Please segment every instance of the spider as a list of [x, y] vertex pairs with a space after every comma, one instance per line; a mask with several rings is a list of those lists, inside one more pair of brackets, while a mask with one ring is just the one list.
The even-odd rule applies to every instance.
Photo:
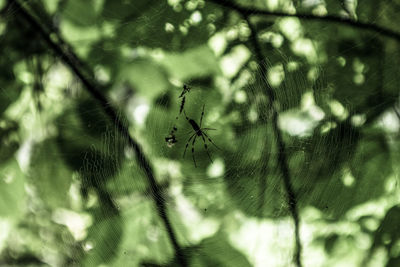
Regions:
[[183, 97], [186, 93], [190, 91], [191, 89], [188, 85], [184, 84], [183, 86], [183, 90], [180, 96], [179, 97], [179, 98]]
[[210, 143], [214, 145], [215, 147], [219, 149], [211, 139], [205, 132], [205, 131], [210, 130], [215, 130], [217, 129], [209, 128], [201, 128], [202, 124], [202, 120], [204, 115], [204, 109], [205, 105], [203, 105], [200, 121], [200, 125], [199, 125], [192, 119], [187, 117], [185, 110], [184, 112], [186, 119], [192, 127], [194, 131], [194, 132], [190, 137], [187, 142], [184, 150], [183, 157], [185, 157], [185, 154], [190, 142], [193, 137], [192, 146], [192, 155], [195, 167], [197, 167], [195, 158], [194, 149], [194, 145], [197, 137], [201, 137], [203, 141], [205, 149], [209, 158], [211, 162], [213, 162], [211, 157], [209, 153], [205, 138], [206, 137]]
[[178, 97], [181, 98], [182, 98], [180, 106], [180, 110], [178, 116], [175, 118], [178, 119], [178, 117], [182, 112], [184, 108], [186, 97], [186, 95], [185, 94], [189, 92], [191, 89], [190, 87], [185, 84], [183, 86], [183, 90], [180, 96]]
[[167, 142], [167, 146], [170, 147], [171, 147], [176, 143], [178, 142], [175, 135], [175, 132], [178, 130], [176, 126], [174, 126], [170, 133], [166, 138], [165, 136], [165, 141]]

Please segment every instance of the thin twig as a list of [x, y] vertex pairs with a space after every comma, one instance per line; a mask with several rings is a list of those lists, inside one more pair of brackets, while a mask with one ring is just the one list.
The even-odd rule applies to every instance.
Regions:
[[10, 0], [10, 2], [16, 6], [19, 12], [26, 20], [32, 28], [38, 32], [49, 46], [54, 51], [75, 74], [81, 81], [90, 94], [97, 100], [102, 107], [109, 118], [115, 125], [119, 132], [125, 137], [126, 137], [130, 146], [135, 152], [136, 158], [139, 165], [146, 174], [149, 184], [152, 197], [157, 209], [158, 213], [162, 220], [166, 228], [170, 240], [174, 248], [178, 260], [182, 266], [187, 266], [186, 260], [179, 245], [171, 224], [167, 215], [167, 211], [166, 204], [153, 173], [153, 171], [149, 161], [142, 150], [141, 146], [137, 142], [130, 134], [128, 128], [123, 123], [110, 103], [97, 87], [99, 87], [93, 80], [88, 78], [84, 75], [76, 64], [77, 55], [73, 54], [71, 49], [63, 49], [50, 38], [50, 34], [57, 34], [53, 32], [51, 33], [46, 31], [44, 27], [16, 0]]
[[[274, 107], [274, 103], [276, 99], [275, 94], [271, 86], [267, 80], [265, 80], [266, 84], [266, 90], [269, 100], [270, 104], [270, 108], [272, 112], [272, 125], [274, 133], [276, 138], [278, 149], [278, 162], [283, 178], [284, 184], [288, 199], [287, 199], [290, 212], [294, 222], [295, 240], [295, 247], [294, 260], [297, 266], [300, 267], [302, 266], [301, 259], [301, 252], [302, 248], [301, 243], [299, 232], [299, 218], [297, 206], [297, 202], [296, 195], [293, 188], [292, 181], [288, 165], [288, 161], [286, 157], [286, 151], [285, 144], [282, 138], [281, 132], [278, 126], [278, 112]], [[254, 47], [255, 54], [260, 65], [261, 73], [265, 74], [267, 70], [265, 64], [263, 64], [264, 59], [261, 47], [257, 38], [256, 32], [249, 18], [248, 14], [239, 11], [246, 21], [250, 29], [250, 40]]]
[[207, 0], [219, 5], [225, 7], [235, 10], [242, 14], [253, 15], [261, 15], [275, 17], [294, 17], [305, 20], [313, 21], [317, 21], [337, 23], [355, 28], [366, 30], [373, 31], [381, 35], [400, 41], [400, 33], [396, 32], [392, 30], [378, 25], [355, 20], [348, 18], [331, 15], [325, 15], [321, 16], [309, 14], [301, 14], [303, 13], [292, 14], [283, 12], [262, 10], [254, 8], [246, 7], [227, 0]]

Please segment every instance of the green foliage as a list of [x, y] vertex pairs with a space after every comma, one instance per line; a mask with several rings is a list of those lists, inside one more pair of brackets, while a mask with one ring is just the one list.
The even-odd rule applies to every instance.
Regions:
[[45, 204], [53, 208], [62, 207], [68, 207], [68, 203], [66, 201], [71, 183], [72, 173], [70, 169], [65, 165], [60, 156], [55, 140], [46, 140], [36, 145], [31, 149], [33, 150], [30, 163], [30, 180], [36, 187], [38, 194]]
[[26, 196], [24, 187], [25, 183], [25, 178], [16, 160], [12, 158], [6, 163], [1, 165], [1, 184], [0, 189], [1, 193], [0, 196], [1, 200], [0, 209], [0, 213], [2, 217], [8, 217], [13, 220], [21, 218], [26, 209]]
[[123, 232], [123, 225], [122, 219], [115, 208], [116, 207], [109, 206], [96, 211], [95, 210], [94, 218], [95, 222], [90, 229], [86, 240], [87, 244], [93, 247], [88, 253], [83, 261], [83, 266], [98, 266], [99, 264], [111, 262], [117, 254], [119, 249], [119, 245], [121, 241]]
[[[353, 27], [360, 20], [400, 32], [399, 1], [378, 2], [358, 1], [234, 1], [244, 6], [283, 12], [342, 16], [353, 19], [353, 23], [333, 23], [325, 19], [309, 20], [249, 14], [251, 28], [238, 12], [206, 0], [160, 1], [134, 1], [112, 0], [96, 1], [62, 1], [25, 2], [23, 6], [39, 22], [38, 26], [29, 22], [17, 6], [2, 5], [0, 28], [0, 47], [4, 54], [0, 59], [0, 243], [0, 266], [36, 265], [68, 266], [179, 266], [182, 257], [192, 266], [266, 266], [286, 266], [292, 264], [290, 255], [295, 254], [292, 203], [298, 209], [303, 266], [340, 266], [345, 261], [350, 266], [398, 266], [400, 261], [398, 223], [400, 219], [398, 178], [399, 142], [399, 38], [382, 37], [387, 32], [371, 27]], [[290, 178], [296, 199], [290, 204], [285, 178]], [[40, 27], [48, 34], [58, 50], [43, 39]], [[203, 106], [204, 112], [201, 126], [206, 136], [196, 135], [196, 124], [200, 126]], [[107, 103], [100, 103], [94, 89], [105, 95]], [[172, 133], [178, 142], [168, 144], [165, 139]], [[83, 84], [77, 71], [88, 80]], [[184, 84], [191, 88], [182, 95]], [[134, 141], [127, 138], [124, 125]], [[123, 126], [115, 121], [113, 110]], [[59, 51], [69, 54], [68, 61]]]
[[[212, 237], [204, 239], [198, 246], [190, 247], [185, 249], [184, 254], [190, 261], [190, 266], [251, 266], [247, 259], [240, 253], [235, 249], [230, 246], [228, 242], [226, 242], [223, 233], [218, 233]], [[168, 264], [162, 266], [170, 266], [170, 267], [179, 265], [179, 263], [176, 259]], [[142, 266], [150, 266], [152, 265], [146, 264], [142, 264]], [[218, 253], [218, 251], [223, 251], [223, 253]]]

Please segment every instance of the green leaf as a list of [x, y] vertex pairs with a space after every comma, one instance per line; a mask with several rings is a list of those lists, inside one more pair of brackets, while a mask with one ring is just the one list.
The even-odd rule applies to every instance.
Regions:
[[[200, 244], [190, 247], [184, 249], [183, 254], [185, 258], [189, 261], [189, 266], [204, 266], [239, 267], [252, 266], [249, 262], [246, 257], [237, 250], [231, 246], [227, 240], [226, 241], [227, 237], [220, 231], [215, 235], [209, 238], [204, 239]], [[174, 266], [179, 266], [180, 264], [176, 257], [173, 261], [163, 266], [173, 267]], [[142, 266], [159, 266], [149, 263], [142, 263]]]
[[67, 202], [69, 189], [72, 177], [72, 172], [64, 163], [61, 157], [55, 141], [52, 139], [48, 139], [38, 144], [34, 145], [30, 163], [30, 168], [29, 172], [30, 182], [35, 186], [40, 197], [49, 207], [55, 208], [65, 206], [69, 207]]
[[372, 245], [370, 249], [370, 255], [373, 255], [373, 252], [377, 249], [383, 247], [387, 252], [389, 260], [385, 266], [392, 267], [397, 266], [400, 261], [400, 257], [398, 253], [398, 249], [396, 248], [400, 239], [400, 231], [398, 222], [400, 221], [400, 207], [397, 205], [389, 209], [380, 224], [378, 228], [375, 232], [373, 237], [373, 241]]
[[159, 264], [163, 264], [169, 261], [173, 256], [173, 249], [163, 224], [161, 222], [153, 202], [144, 197], [137, 197], [131, 198], [130, 206], [122, 214], [123, 221], [130, 223], [124, 224], [124, 234], [122, 238], [118, 255], [114, 263], [114, 266], [138, 266], [140, 262], [147, 261], [151, 261]]
[[104, 263], [111, 263], [114, 259], [114, 258], [118, 253], [120, 247], [120, 243], [123, 237], [123, 222], [121, 216], [115, 211], [108, 209], [99, 210], [95, 216], [95, 222], [90, 228], [86, 240], [86, 244], [90, 244], [91, 248], [87, 253], [83, 261], [83, 266], [98, 266]]
[[19, 166], [17, 161], [14, 159], [10, 159], [7, 163], [0, 166], [0, 217], [7, 217], [15, 219], [22, 217], [25, 211], [26, 204], [25, 191], [25, 178]]
[[303, 186], [299, 185], [300, 191], [299, 198], [302, 204], [310, 204], [318, 208], [333, 218], [338, 218], [346, 213], [347, 211], [356, 206], [380, 197], [385, 192], [384, 187], [386, 180], [392, 171], [389, 151], [385, 140], [382, 135], [368, 133], [358, 143], [353, 157], [347, 159], [343, 167], [334, 172], [332, 176], [328, 179], [321, 179], [316, 181], [303, 179]]
[[99, 22], [98, 12], [99, 8], [96, 5], [96, 1], [92, 0], [78, 1], [80, 0], [68, 0], [63, 10], [63, 18], [67, 19], [76, 25], [82, 27], [92, 27]]
[[286, 205], [286, 197], [279, 168], [277, 170], [277, 154], [275, 140], [271, 127], [265, 126], [259, 126], [244, 132], [235, 138], [243, 141], [237, 143], [235, 150], [225, 155], [227, 164], [224, 179], [225, 184], [230, 197], [240, 210], [250, 216], [263, 217], [278, 217], [287, 215], [288, 210], [281, 207]]
[[166, 54], [161, 63], [167, 70], [172, 77], [179, 79], [182, 81], [188, 80], [194, 78], [203, 77], [211, 75], [215, 75], [220, 74], [220, 70], [218, 61], [214, 54], [211, 50], [207, 45], [202, 45], [188, 50], [182, 53], [173, 53], [173, 52]]
[[[265, 62], [261, 62], [255, 74], [256, 76], [256, 80], [255, 84], [251, 85], [249, 89], [255, 92], [262, 92], [267, 96], [267, 81], [274, 93], [279, 105], [279, 109], [282, 111], [298, 107], [300, 104], [301, 99], [304, 93], [312, 87], [311, 81], [307, 79], [308, 66], [302, 62], [301, 62], [299, 58], [286, 58], [281, 54], [274, 51], [268, 51], [268, 56]], [[267, 72], [263, 73], [264, 67]]]
[[[171, 2], [152, 0], [145, 3], [132, 6], [123, 5], [119, 6], [113, 5], [114, 10], [120, 10], [125, 7], [131, 12], [122, 11], [123, 16], [117, 18], [122, 19], [116, 29], [118, 38], [114, 40], [117, 45], [124, 44], [128, 44], [132, 46], [144, 46], [152, 48], [161, 48], [168, 51], [182, 51], [202, 44], [206, 44], [209, 38], [219, 25], [218, 23], [221, 13], [213, 7], [209, 5], [200, 8], [199, 4], [193, 2], [196, 6], [193, 10], [185, 7], [184, 3], [178, 3], [174, 4], [175, 8], [173, 7]], [[105, 14], [115, 17], [111, 12], [104, 11]], [[194, 15], [196, 19], [190, 19]]]
[[[390, 107], [395, 103], [398, 93], [398, 82], [396, 78], [398, 75], [398, 69], [392, 65], [400, 62], [390, 53], [385, 53], [385, 44], [380, 39], [368, 37], [358, 33], [351, 35], [342, 37], [340, 42], [328, 44], [328, 55], [334, 55], [336, 60], [328, 62], [324, 68], [326, 71], [325, 77], [329, 86], [332, 91], [332, 98], [337, 99], [351, 114], [365, 114], [368, 122], [377, 118]], [[397, 48], [392, 54], [398, 54]]]
[[107, 119], [98, 108], [91, 108], [91, 104], [86, 105], [87, 102], [81, 102], [77, 110], [72, 109], [65, 113], [57, 119], [57, 125], [59, 130], [59, 134], [56, 139], [59, 148], [62, 156], [71, 169], [80, 172], [83, 176], [85, 186], [101, 187], [118, 172], [124, 153], [124, 140], [112, 126], [108, 126]]
[[16, 122], [7, 120], [1, 120], [0, 123], [1, 123], [0, 130], [0, 164], [9, 160], [15, 153], [19, 147], [19, 141], [18, 130], [19, 126]]
[[321, 128], [317, 127], [311, 137], [304, 140], [299, 140], [299, 144], [294, 145], [295, 150], [299, 149], [300, 153], [293, 155], [291, 169], [296, 171], [297, 173], [301, 173], [300, 177], [305, 177], [298, 181], [300, 185], [306, 179], [310, 181], [314, 181], [326, 179], [330, 179], [336, 172], [341, 171], [342, 164], [346, 162], [352, 158], [356, 146], [359, 139], [359, 131], [347, 122], [337, 124], [334, 129], [330, 129], [327, 133], [321, 133]]
[[[196, 266], [196, 262], [201, 266], [223, 266], [230, 267], [241, 266], [239, 267], [251, 266], [251, 265], [245, 256], [231, 246], [227, 240], [227, 236], [225, 236], [222, 232], [218, 232], [217, 234], [212, 237], [206, 239], [201, 242], [199, 246], [199, 250], [195, 249], [195, 255], [197, 254], [192, 261]], [[223, 253], [218, 253], [218, 251], [223, 251]]]
[[2, 114], [11, 104], [17, 100], [21, 92], [22, 85], [18, 82], [20, 81], [16, 81], [14, 75], [6, 73], [8, 68], [9, 67], [5, 68], [0, 77], [0, 114]]
[[96, 137], [100, 137], [104, 135], [109, 131], [112, 126], [109, 119], [106, 115], [104, 111], [101, 107], [95, 100], [91, 99], [85, 99], [78, 102], [77, 105], [77, 113], [81, 122], [82, 130], [91, 136]]
[[120, 80], [127, 80], [135, 90], [144, 96], [151, 100], [167, 89], [169, 86], [169, 82], [165, 70], [154, 62], [148, 59], [140, 59], [129, 63], [125, 65], [125, 67], [120, 74]]

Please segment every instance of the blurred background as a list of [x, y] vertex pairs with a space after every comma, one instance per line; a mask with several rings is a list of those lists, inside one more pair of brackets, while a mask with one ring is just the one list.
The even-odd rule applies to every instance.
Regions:
[[1, 0], [0, 5], [0, 210], [0, 266], [343, 266], [400, 266], [400, 200], [398, 180], [400, 128], [399, 85], [400, 1], [314, 0], [137, 0], [133, 1], [117, 0]]

